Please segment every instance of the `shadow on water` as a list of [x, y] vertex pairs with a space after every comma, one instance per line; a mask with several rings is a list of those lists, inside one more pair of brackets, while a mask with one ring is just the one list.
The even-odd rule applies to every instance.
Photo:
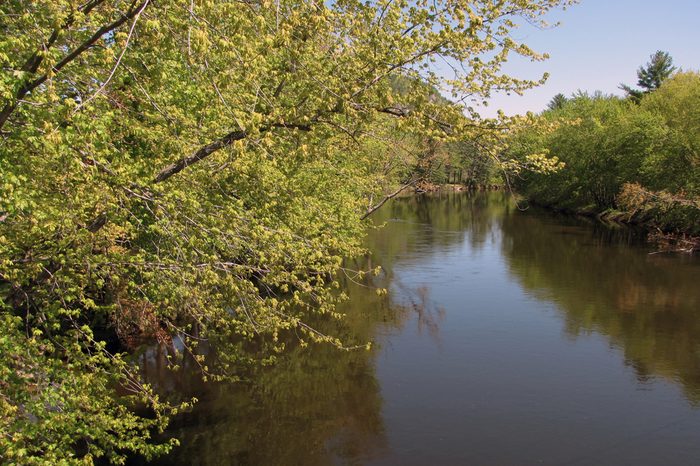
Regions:
[[[161, 391], [197, 397], [199, 401], [192, 411], [176, 418], [169, 428], [167, 434], [178, 438], [182, 445], [170, 455], [155, 462], [164, 465], [217, 465], [221, 464], [292, 465], [360, 464], [383, 451], [384, 441], [379, 386], [374, 373], [375, 350], [340, 351], [325, 345], [311, 345], [305, 348], [294, 345], [271, 366], [253, 369], [240, 383], [203, 383], [194, 374], [196, 370], [173, 373], [166, 368], [165, 353], [162, 347], [151, 347], [140, 357], [143, 374]], [[349, 341], [370, 341], [372, 332], [379, 326], [396, 326], [397, 313], [390, 308], [387, 297], [368, 292], [360, 286], [346, 283], [352, 302], [366, 313], [349, 312], [344, 321], [319, 323], [323, 331], [338, 335]]]

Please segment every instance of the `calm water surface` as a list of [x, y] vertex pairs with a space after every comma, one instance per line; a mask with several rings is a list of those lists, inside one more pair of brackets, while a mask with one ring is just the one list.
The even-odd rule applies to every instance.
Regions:
[[[386, 225], [371, 234], [366, 243], [375, 253], [364, 263], [348, 264], [349, 268], [383, 265], [384, 272], [370, 283], [354, 284], [350, 273], [346, 283], [351, 299], [342, 306], [348, 317], [343, 323], [318, 324], [351, 342], [374, 341], [373, 350], [343, 353], [324, 347], [291, 349], [276, 365], [237, 384], [204, 388], [188, 381], [167, 382], [175, 389], [193, 393], [201, 400], [195, 411], [175, 421], [169, 434], [179, 437], [183, 445], [160, 464], [324, 465], [329, 464], [408, 465], [700, 465], [700, 257], [652, 253], [639, 233], [532, 210], [521, 213], [503, 193], [477, 194], [453, 193], [397, 199], [377, 212], [376, 223]], [[145, 368], [157, 379], [162, 372], [156, 354], [149, 354]], [[388, 296], [377, 296], [373, 286], [387, 287]]]

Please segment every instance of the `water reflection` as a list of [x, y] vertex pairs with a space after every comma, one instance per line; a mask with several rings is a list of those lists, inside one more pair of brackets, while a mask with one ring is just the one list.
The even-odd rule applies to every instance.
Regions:
[[[382, 226], [370, 234], [366, 242], [373, 255], [346, 266], [350, 269], [366, 269], [381, 264], [384, 272], [372, 282], [356, 283], [348, 278], [345, 283], [350, 299], [340, 309], [348, 315], [344, 321], [316, 322], [324, 330], [351, 342], [375, 341], [372, 351], [341, 352], [324, 346], [293, 347], [273, 366], [246, 375], [244, 383], [202, 386], [193, 379], [168, 375], [164, 368], [164, 354], [153, 348], [143, 356], [146, 370], [165, 391], [193, 394], [202, 400], [192, 412], [176, 420], [170, 432], [184, 444], [159, 464], [319, 465], [328, 464], [468, 464], [479, 465], [564, 464], [697, 464], [700, 452], [697, 436], [700, 426], [700, 332], [700, 261], [698, 257], [652, 254], [639, 232], [629, 229], [611, 229], [592, 222], [535, 211], [520, 212], [506, 193], [482, 194], [452, 193], [394, 199], [378, 212], [374, 222]], [[388, 296], [377, 296], [374, 287], [388, 287]]]
[[[156, 464], [216, 465], [221, 464], [291, 465], [362, 464], [382, 452], [385, 447], [379, 387], [374, 371], [375, 350], [339, 351], [324, 345], [312, 345], [307, 348], [293, 347], [271, 367], [257, 369], [236, 384], [204, 384], [196, 377], [189, 377], [187, 369], [174, 374], [166, 369], [164, 348], [152, 347], [140, 357], [144, 373], [162, 392], [196, 396], [199, 400], [193, 412], [177, 417], [167, 434], [179, 438], [182, 444], [172, 455], [159, 460]], [[322, 330], [342, 337], [347, 341], [365, 342], [372, 340], [372, 333], [382, 327], [396, 327], [401, 309], [392, 309], [387, 296], [379, 296], [364, 286], [347, 281], [346, 286], [353, 304], [343, 322], [316, 322]]]
[[622, 351], [628, 365], [634, 369], [640, 381], [647, 381], [650, 376], [661, 376], [681, 383], [690, 402], [700, 402], [700, 276], [697, 258], [674, 254], [656, 254], [640, 242], [638, 233], [629, 229], [613, 229], [594, 224], [589, 226], [561, 217], [542, 215], [525, 215], [517, 217], [507, 217], [503, 223], [503, 252], [509, 263], [509, 269], [523, 287], [539, 298], [555, 302], [563, 318], [566, 331], [571, 337], [595, 332], [606, 336], [611, 344]]
[[470, 195], [466, 193], [450, 193], [411, 196], [396, 199], [383, 210], [379, 211], [375, 219], [378, 224], [386, 225], [381, 231], [369, 238], [368, 247], [384, 260], [391, 263], [382, 263], [386, 268], [392, 269], [392, 261], [412, 258], [414, 253], [423, 251], [427, 248], [435, 249], [447, 246], [458, 246], [466, 241], [475, 251], [483, 248], [488, 239], [499, 233], [501, 219], [515, 210], [515, 206], [507, 193], [500, 192]]

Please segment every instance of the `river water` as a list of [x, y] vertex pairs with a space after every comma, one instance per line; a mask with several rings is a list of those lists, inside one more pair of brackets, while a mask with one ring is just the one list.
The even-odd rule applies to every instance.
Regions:
[[[531, 209], [519, 211], [508, 195], [497, 193], [450, 193], [395, 199], [376, 213], [375, 223], [385, 225], [371, 233], [366, 244], [374, 253], [364, 261], [348, 264], [348, 269], [383, 265], [383, 272], [371, 281], [344, 277], [350, 299], [342, 305], [345, 321], [320, 325], [351, 343], [374, 342], [372, 349], [347, 352], [321, 346], [291, 349], [276, 364], [235, 385], [186, 386], [201, 399], [193, 411], [175, 421], [169, 433], [181, 439], [182, 445], [159, 464], [325, 465], [330, 464], [403, 465], [700, 465], [700, 258], [679, 254], [654, 254], [641, 233]], [[375, 286], [388, 288], [387, 296], [377, 295]]]

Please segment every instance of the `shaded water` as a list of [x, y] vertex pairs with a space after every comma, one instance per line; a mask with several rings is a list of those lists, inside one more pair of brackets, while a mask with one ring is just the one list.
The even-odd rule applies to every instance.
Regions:
[[[372, 351], [339, 352], [328, 347], [295, 348], [281, 358], [279, 363], [243, 383], [205, 388], [184, 381], [180, 390], [196, 393], [201, 400], [193, 412], [177, 420], [170, 431], [184, 444], [161, 464], [323, 465], [332, 464], [411, 465], [446, 464], [481, 465], [616, 465], [700, 465], [700, 258], [651, 253], [638, 233], [531, 210], [519, 212], [505, 194], [453, 194], [398, 198], [377, 212], [376, 222], [387, 224], [370, 235], [368, 245], [374, 252], [369, 265], [382, 264], [385, 272], [371, 284], [388, 288], [388, 296], [378, 296], [373, 288], [346, 283], [351, 299], [342, 306], [348, 318], [326, 329], [352, 342], [375, 341]], [[162, 373], [152, 357], [147, 368], [156, 378]]]

